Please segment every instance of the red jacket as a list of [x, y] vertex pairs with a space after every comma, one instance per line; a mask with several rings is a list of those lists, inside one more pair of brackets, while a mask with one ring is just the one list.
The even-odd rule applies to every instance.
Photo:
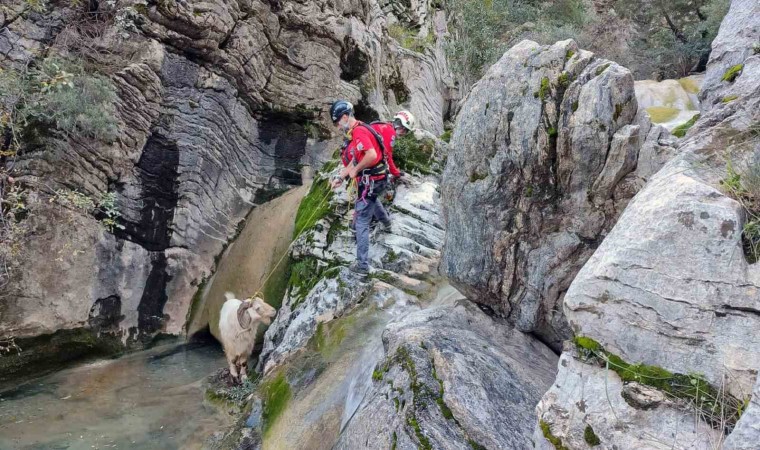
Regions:
[[[359, 124], [362, 122], [357, 122], [355, 126], [348, 133], [350, 140], [346, 143], [341, 155], [342, 164], [346, 167], [354, 160], [357, 164], [362, 160], [370, 149], [374, 149], [377, 155], [377, 157], [373, 164], [364, 170], [368, 170], [376, 166], [383, 161], [383, 154], [377, 143], [373, 134], [367, 129]], [[385, 175], [372, 176], [372, 179], [378, 179], [385, 178]]]
[[386, 160], [390, 174], [397, 178], [400, 176], [400, 172], [393, 160], [393, 147], [395, 144], [396, 136], [396, 132], [392, 124], [387, 122], [385, 123], [374, 123], [369, 125], [382, 136], [386, 152]]

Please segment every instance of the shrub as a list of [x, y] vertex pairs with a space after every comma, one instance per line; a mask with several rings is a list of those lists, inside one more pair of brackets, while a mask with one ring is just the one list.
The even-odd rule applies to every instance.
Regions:
[[66, 136], [75, 135], [110, 141], [116, 137], [117, 125], [115, 106], [116, 96], [115, 89], [108, 79], [98, 74], [86, 73], [81, 66], [64, 60], [50, 58], [43, 61], [36, 67], [23, 72], [0, 69], [0, 131], [8, 137], [0, 149], [5, 156], [11, 156], [21, 149], [24, 138], [29, 139], [42, 136]]
[[742, 230], [742, 238], [745, 256], [749, 263], [755, 263], [760, 260], [760, 150], [754, 150], [747, 162], [728, 161], [725, 177], [721, 180], [721, 184], [730, 196], [739, 201], [745, 210], [746, 220]]
[[417, 139], [412, 133], [398, 137], [395, 142], [393, 150], [393, 159], [397, 166], [402, 170], [408, 172], [418, 172], [424, 174], [431, 174], [435, 172], [433, 165], [433, 160], [435, 145], [433, 141], [429, 139]]

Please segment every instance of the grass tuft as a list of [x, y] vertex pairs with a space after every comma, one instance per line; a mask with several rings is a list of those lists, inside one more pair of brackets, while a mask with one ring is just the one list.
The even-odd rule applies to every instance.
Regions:
[[700, 117], [700, 114], [695, 114], [690, 120], [685, 123], [680, 125], [673, 130], [672, 134], [679, 138], [683, 138], [688, 130], [688, 129], [692, 127]]
[[726, 71], [722, 77], [722, 81], [733, 82], [741, 73], [743, 69], [743, 64], [738, 64], [731, 67]]

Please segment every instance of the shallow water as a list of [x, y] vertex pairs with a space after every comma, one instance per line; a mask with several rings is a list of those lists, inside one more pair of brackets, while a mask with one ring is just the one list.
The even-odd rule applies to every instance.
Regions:
[[129, 355], [119, 359], [100, 361], [66, 370], [32, 381], [0, 395], [0, 449], [170, 449], [200, 449], [205, 439], [213, 433], [229, 426], [233, 420], [231, 416], [204, 401], [204, 379], [225, 365], [223, 353], [218, 347], [211, 345], [179, 345], [175, 344]]

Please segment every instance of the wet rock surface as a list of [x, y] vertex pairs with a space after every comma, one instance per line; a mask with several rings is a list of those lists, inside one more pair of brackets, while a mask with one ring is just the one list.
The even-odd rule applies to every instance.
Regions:
[[383, 334], [383, 341], [386, 357], [375, 370], [374, 382], [361, 405], [342, 433], [336, 447], [340, 449], [365, 448], [466, 448], [479, 445], [485, 448], [530, 448], [535, 417], [533, 410], [536, 401], [551, 383], [555, 371], [556, 357], [545, 345], [533, 338], [490, 318], [470, 302], [461, 299], [457, 304], [435, 307], [409, 315], [388, 325]]

